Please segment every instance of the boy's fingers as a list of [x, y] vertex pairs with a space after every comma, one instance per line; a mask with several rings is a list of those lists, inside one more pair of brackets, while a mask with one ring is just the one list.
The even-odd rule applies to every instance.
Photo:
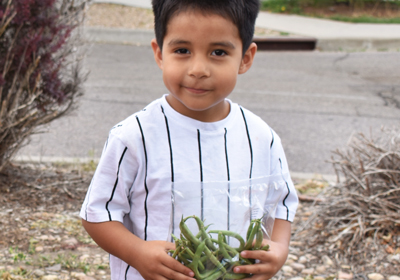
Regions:
[[263, 262], [267, 262], [272, 260], [272, 256], [271, 256], [270, 252], [261, 250], [255, 250], [253, 251], [243, 251], [241, 254], [242, 257], [250, 259], [257, 259]]
[[174, 243], [169, 242], [165, 242], [165, 248], [167, 251], [173, 249], [177, 248], [176, 247]]
[[237, 273], [256, 274], [265, 274], [268, 269], [266, 265], [264, 264], [262, 265], [258, 264], [254, 264], [252, 265], [248, 265], [238, 266], [234, 268], [234, 272]]
[[[191, 278], [195, 276], [194, 275], [193, 271], [188, 268], [173, 258], [169, 256], [168, 255], [168, 259], [165, 260], [165, 266], [171, 269], [171, 271], [172, 271], [180, 275], [181, 276], [187, 276], [182, 279], [186, 279], [187, 277]], [[177, 279], [174, 277], [172, 277], [168, 279]]]

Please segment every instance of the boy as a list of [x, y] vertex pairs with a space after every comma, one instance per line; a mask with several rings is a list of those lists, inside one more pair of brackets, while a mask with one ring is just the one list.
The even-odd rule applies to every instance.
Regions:
[[[238, 74], [243, 74], [251, 67], [257, 48], [252, 41], [255, 20], [258, 13], [259, 0], [153, 0], [156, 39], [151, 42], [155, 59], [163, 74], [163, 79], [169, 93], [149, 104], [146, 108], [123, 121], [111, 130], [100, 161], [81, 210], [82, 221], [85, 228], [94, 240], [109, 253], [112, 279], [166, 279], [189, 280], [195, 275], [192, 271], [168, 255], [167, 251], [174, 248], [174, 243], [167, 242], [171, 208], [171, 183], [182, 182], [234, 181], [288, 172], [285, 156], [278, 136], [260, 118], [226, 98], [234, 88]], [[242, 256], [259, 260], [258, 264], [234, 267], [234, 273], [251, 273], [253, 279], [268, 279], [275, 275], [285, 262], [288, 254], [291, 226], [297, 206], [297, 195], [290, 178], [286, 183], [285, 197], [279, 202], [272, 236], [269, 251], [243, 251]]]

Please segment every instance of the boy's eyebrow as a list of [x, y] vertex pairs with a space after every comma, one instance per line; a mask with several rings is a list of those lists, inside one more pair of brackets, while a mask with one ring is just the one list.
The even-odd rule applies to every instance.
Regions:
[[213, 46], [219, 46], [226, 47], [231, 49], [235, 49], [236, 48], [234, 44], [228, 41], [223, 41], [221, 42], [217, 42], [210, 44]]
[[[234, 44], [228, 41], [222, 41], [220, 42], [214, 42], [209, 45], [214, 46], [219, 46], [226, 47], [231, 49], [235, 49], [236, 48]], [[191, 44], [191, 42], [186, 40], [180, 39], [174, 39], [169, 42], [168, 43], [169, 46], [172, 46], [182, 44]]]
[[177, 45], [182, 44], [190, 44], [190, 42], [182, 39], [174, 39], [169, 42], [168, 43], [169, 46]]

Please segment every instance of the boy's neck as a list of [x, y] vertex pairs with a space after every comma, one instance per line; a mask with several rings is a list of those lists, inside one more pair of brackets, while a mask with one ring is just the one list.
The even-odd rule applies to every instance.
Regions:
[[226, 118], [229, 114], [231, 110], [230, 106], [230, 102], [225, 99], [218, 104], [212, 107], [207, 110], [196, 111], [188, 109], [185, 105], [175, 98], [170, 94], [166, 95], [166, 99], [169, 104], [173, 109], [181, 114], [193, 119], [203, 122], [215, 122], [220, 121]]

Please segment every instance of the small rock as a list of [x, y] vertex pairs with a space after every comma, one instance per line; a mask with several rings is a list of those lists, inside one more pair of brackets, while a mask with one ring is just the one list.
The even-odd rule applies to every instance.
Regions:
[[393, 276], [389, 276], [388, 279], [389, 280], [400, 280], [400, 276], [391, 275]]
[[290, 259], [296, 261], [298, 260], [298, 257], [297, 256], [292, 254], [288, 254], [288, 259]]
[[48, 240], [49, 237], [46, 235], [42, 235], [38, 237], [38, 239], [43, 240]]
[[385, 249], [388, 254], [392, 254], [396, 251], [393, 249], [394, 248], [388, 245]]
[[79, 272], [71, 272], [71, 276], [73, 279], [77, 279], [81, 280], [85, 279], [86, 275], [85, 273]]
[[307, 269], [303, 269], [301, 272], [301, 274], [306, 275], [313, 275], [315, 271], [313, 268], [305, 268]]
[[106, 271], [102, 270], [97, 271], [97, 274], [100, 275], [105, 275], [106, 273]]
[[305, 265], [304, 264], [296, 263], [292, 263], [290, 266], [295, 270], [299, 272], [305, 269]]
[[57, 271], [61, 271], [61, 264], [56, 264], [56, 265], [46, 268], [47, 271], [52, 271], [56, 272]]
[[284, 272], [282, 273], [288, 274], [292, 274], [293, 272], [293, 268], [289, 266], [285, 265], [284, 265], [281, 270]]
[[38, 246], [36, 247], [35, 248], [35, 252], [41, 252], [45, 249], [44, 248], [43, 246]]
[[387, 260], [388, 258], [388, 261], [396, 263], [394, 262], [400, 262], [400, 254], [396, 254], [394, 255], [388, 255]]
[[352, 269], [351, 268], [351, 266], [347, 265], [341, 265], [341, 268], [348, 270]]
[[59, 279], [57, 275], [46, 275], [42, 277], [42, 280], [57, 280]]
[[287, 259], [285, 263], [285, 265], [288, 265], [289, 266], [293, 264], [294, 262], [294, 260], [288, 259]]
[[45, 275], [45, 272], [44, 271], [40, 269], [37, 269], [33, 271], [33, 274], [38, 277], [41, 277]]
[[298, 261], [299, 263], [304, 264], [308, 262], [308, 260], [305, 256], [301, 256]]
[[348, 274], [350, 273], [344, 273], [346, 272], [339, 271], [338, 276], [338, 278], [339, 280], [342, 279], [344, 280], [353, 279], [353, 275], [352, 273]]
[[384, 279], [384, 276], [382, 274], [376, 273], [370, 273], [372, 274], [368, 274], [368, 279], [373, 280], [380, 280]]
[[[327, 269], [326, 270], [326, 266], [322, 265], [320, 265], [316, 267], [316, 272], [320, 274], [325, 274]], [[315, 280], [315, 278], [313, 279]]]
[[313, 277], [313, 280], [325, 280], [326, 278], [322, 276], [317, 276]]
[[79, 259], [79, 260], [83, 262], [87, 260], [90, 256], [87, 254], [82, 255]]
[[329, 267], [333, 266], [333, 261], [326, 255], [325, 254], [322, 258], [322, 261], [324, 265]]
[[22, 232], [27, 232], [30, 230], [28, 228], [22, 227], [18, 229]]
[[294, 277], [292, 278], [288, 279], [290, 280], [304, 280], [304, 278], [300, 277]]
[[79, 244], [77, 243], [79, 243], [77, 239], [73, 238], [68, 238], [70, 239], [67, 239], [63, 241], [62, 242], [63, 245], [70, 246], [75, 246]]

